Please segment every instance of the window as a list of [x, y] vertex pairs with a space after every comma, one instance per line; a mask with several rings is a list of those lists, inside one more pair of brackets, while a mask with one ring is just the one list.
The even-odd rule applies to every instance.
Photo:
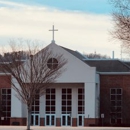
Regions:
[[8, 120], [10, 118], [11, 114], [11, 89], [7, 88], [5, 89], [1, 89], [1, 105], [2, 103], [0, 110], [1, 108], [1, 118], [2, 116], [6, 119], [4, 120]]
[[40, 109], [39, 104], [39, 95], [38, 93], [35, 97], [35, 100], [32, 105], [32, 113], [35, 114], [39, 114], [39, 107]]
[[56, 100], [55, 93], [55, 89], [53, 88], [48, 88], [50, 89], [46, 89], [46, 114], [55, 114], [55, 98]]
[[71, 111], [72, 107], [71, 109], [72, 100], [71, 102], [72, 98], [72, 90], [69, 88], [64, 88], [66, 89], [62, 89], [62, 114], [71, 114]]
[[110, 90], [110, 100], [111, 104], [110, 109], [111, 107], [110, 111], [110, 115], [111, 119], [110, 118], [111, 124], [121, 124], [122, 122], [122, 89], [120, 88], [113, 88], [111, 89]]
[[58, 67], [58, 63], [57, 59], [53, 58], [50, 58], [47, 63], [48, 68], [51, 69], [56, 69]]
[[79, 88], [78, 91], [78, 114], [84, 114], [84, 88]]

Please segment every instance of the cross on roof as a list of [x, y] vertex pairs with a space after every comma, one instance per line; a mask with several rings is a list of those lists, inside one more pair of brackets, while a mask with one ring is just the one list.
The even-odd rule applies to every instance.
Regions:
[[55, 43], [54, 36], [54, 32], [59, 30], [55, 29], [54, 30], [54, 26], [53, 24], [52, 28], [53, 29], [48, 31], [52, 31], [52, 43]]

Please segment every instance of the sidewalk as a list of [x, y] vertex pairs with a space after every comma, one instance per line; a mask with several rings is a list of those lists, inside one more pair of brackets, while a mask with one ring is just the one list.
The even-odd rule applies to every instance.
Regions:
[[[128, 128], [122, 127], [50, 127], [36, 126], [31, 126], [31, 130], [130, 130], [130, 128], [126, 127]], [[0, 130], [25, 130], [28, 128], [25, 126], [0, 126]]]

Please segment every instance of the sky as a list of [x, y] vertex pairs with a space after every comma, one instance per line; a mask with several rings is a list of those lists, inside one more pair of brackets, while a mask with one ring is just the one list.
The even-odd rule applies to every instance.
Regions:
[[52, 32], [48, 31], [51, 29], [53, 24], [55, 28], [59, 30], [55, 32], [55, 42], [59, 45], [70, 49], [79, 51], [81, 53], [98, 53], [112, 57], [112, 53], [114, 50], [115, 58], [121, 58], [121, 50], [119, 42], [112, 39], [110, 32], [113, 28], [112, 13], [112, 7], [109, 2], [109, 0], [0, 0], [0, 52], [4, 46], [8, 51], [8, 46], [10, 39], [19, 39], [30, 40], [34, 41], [37, 40], [45, 46], [51, 43], [52, 37]]

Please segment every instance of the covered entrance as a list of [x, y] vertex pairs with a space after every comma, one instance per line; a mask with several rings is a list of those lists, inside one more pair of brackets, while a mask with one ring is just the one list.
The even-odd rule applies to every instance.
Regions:
[[71, 126], [71, 118], [70, 114], [62, 114], [61, 121], [61, 126]]
[[39, 126], [40, 124], [40, 115], [38, 114], [32, 114], [31, 117], [31, 125], [34, 126]]

